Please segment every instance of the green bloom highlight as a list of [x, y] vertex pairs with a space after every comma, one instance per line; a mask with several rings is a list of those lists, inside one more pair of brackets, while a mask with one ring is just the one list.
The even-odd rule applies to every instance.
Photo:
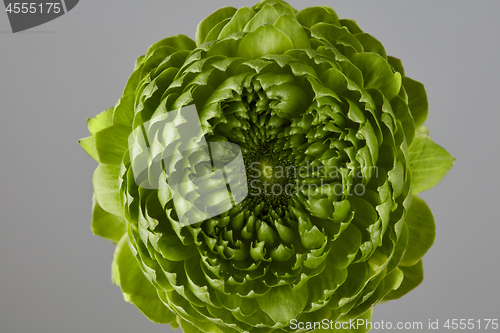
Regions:
[[[453, 166], [454, 158], [443, 148], [432, 141], [424, 124], [429, 110], [424, 85], [405, 76], [401, 60], [387, 55], [380, 41], [360, 29], [354, 20], [340, 19], [330, 7], [311, 7], [298, 11], [282, 0], [265, 0], [250, 8], [221, 8], [198, 24], [195, 41], [183, 35], [165, 38], [151, 46], [144, 56], [139, 57], [117, 105], [88, 120], [90, 136], [79, 141], [81, 146], [99, 164], [93, 175], [94, 194], [92, 232], [117, 244], [112, 267], [112, 281], [121, 288], [125, 299], [156, 323], [167, 323], [188, 333], [279, 332], [306, 332], [289, 326], [291, 322], [319, 322], [325, 319], [342, 322], [357, 318], [369, 320], [375, 304], [401, 297], [419, 285], [423, 278], [422, 258], [434, 242], [435, 226], [431, 210], [418, 194], [435, 186]], [[207, 196], [204, 188], [193, 186], [173, 187], [168, 172], [152, 172], [138, 185], [132, 168], [139, 155], [130, 145], [131, 133], [141, 133], [141, 126], [172, 111], [195, 105], [206, 142], [226, 142], [238, 145], [243, 157], [248, 189], [248, 197], [223, 213], [189, 225], [180, 222], [184, 211], [174, 204], [175, 190], [182, 191], [183, 198], [217, 206], [218, 196]], [[155, 133], [150, 146], [157, 150], [175, 147], [175, 132], [182, 123], [177, 117]], [[195, 173], [201, 177], [213, 171], [195, 152], [163, 168], [179, 169], [185, 164], [194, 165]]]

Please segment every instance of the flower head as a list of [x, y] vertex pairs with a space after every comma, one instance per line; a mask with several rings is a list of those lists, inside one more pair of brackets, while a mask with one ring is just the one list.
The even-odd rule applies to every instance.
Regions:
[[126, 300], [136, 305], [147, 317], [156, 322], [182, 326], [186, 332], [256, 332], [309, 331], [291, 326], [289, 322], [339, 321], [370, 316], [372, 307], [379, 302], [400, 297], [421, 283], [423, 272], [421, 259], [434, 241], [434, 220], [426, 203], [416, 195], [440, 182], [455, 160], [442, 148], [430, 140], [424, 124], [429, 109], [423, 84], [406, 77], [400, 59], [387, 56], [381, 43], [350, 20], [340, 19], [330, 7], [310, 7], [298, 12], [284, 1], [266, 0], [251, 8], [221, 8], [199, 24], [195, 41], [183, 35], [166, 38], [150, 47], [145, 56], [140, 57], [118, 104], [88, 121], [90, 136], [79, 143], [99, 164], [93, 178], [95, 195], [92, 228], [95, 233], [117, 243], [113, 267], [113, 281], [121, 287]]

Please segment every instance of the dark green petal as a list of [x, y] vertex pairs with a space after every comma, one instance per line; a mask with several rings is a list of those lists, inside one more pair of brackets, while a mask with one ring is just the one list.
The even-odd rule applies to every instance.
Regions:
[[407, 92], [408, 96], [408, 105], [414, 119], [416, 128], [422, 126], [425, 122], [427, 118], [428, 112], [428, 104], [427, 95], [424, 86], [419, 82], [404, 76], [403, 80], [403, 84]]

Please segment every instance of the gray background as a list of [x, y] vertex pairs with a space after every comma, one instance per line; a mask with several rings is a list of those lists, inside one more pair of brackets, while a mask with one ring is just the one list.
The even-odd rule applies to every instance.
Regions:
[[[251, 6], [254, 1], [143, 1], [81, 1], [69, 14], [23, 33], [12, 34], [4, 10], [0, 14], [0, 333], [169, 332], [169, 327], [151, 323], [133, 306], [124, 302], [119, 288], [111, 285], [110, 268], [114, 245], [90, 233], [92, 187], [91, 177], [96, 164], [77, 144], [78, 139], [87, 135], [86, 119], [115, 104], [131, 72], [136, 57], [146, 51], [149, 45], [165, 37], [181, 33], [194, 37], [197, 23], [214, 10], [224, 5]], [[500, 31], [500, 1], [421, 1], [382, 0], [294, 1], [290, 4], [299, 9], [315, 4], [332, 6], [340, 16], [357, 20], [362, 29], [378, 38], [385, 46], [388, 54], [402, 58], [407, 75], [423, 82], [427, 88], [431, 109], [427, 124], [434, 140], [449, 150], [457, 159], [456, 165], [440, 184], [422, 195], [433, 211], [437, 225], [437, 240], [425, 258], [425, 282], [405, 297], [376, 307], [374, 321], [444, 321], [449, 318], [479, 319], [500, 318], [499, 219], [500, 198], [499, 155], [500, 42], [497, 36]]]

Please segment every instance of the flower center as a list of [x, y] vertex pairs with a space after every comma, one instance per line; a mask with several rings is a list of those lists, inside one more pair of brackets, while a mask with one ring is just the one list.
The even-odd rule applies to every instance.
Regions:
[[264, 202], [274, 207], [278, 205], [286, 205], [291, 197], [295, 194], [295, 174], [293, 165], [289, 162], [279, 158], [279, 153], [272, 150], [272, 143], [262, 143], [255, 149], [251, 149], [244, 157], [247, 178], [247, 182], [250, 200], [252, 200], [257, 204]]
[[258, 173], [260, 175], [260, 179], [263, 183], [271, 185], [276, 184], [281, 184], [285, 183], [288, 179], [287, 174], [288, 171], [286, 167], [275, 160], [271, 158], [266, 156], [259, 162], [252, 163], [257, 167]]

